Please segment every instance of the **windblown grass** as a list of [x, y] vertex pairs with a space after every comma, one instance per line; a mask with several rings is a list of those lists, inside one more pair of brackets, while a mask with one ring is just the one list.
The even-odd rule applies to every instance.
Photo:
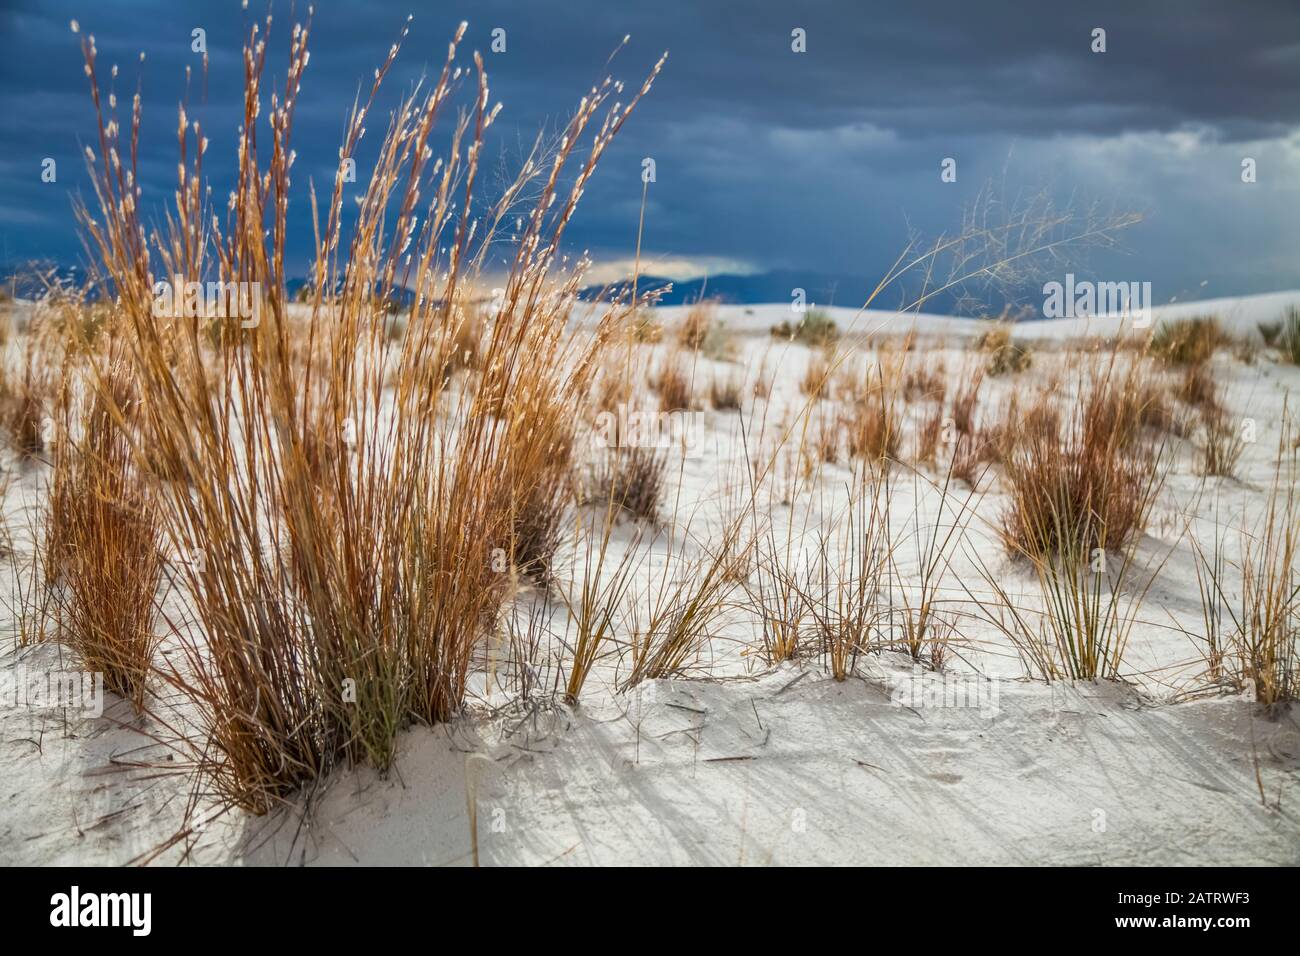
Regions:
[[975, 342], [975, 348], [985, 355], [985, 369], [990, 376], [997, 376], [1026, 370], [1032, 365], [1032, 356], [1028, 346], [1015, 341], [1012, 336], [1012, 327], [1010, 323], [999, 322], [991, 329], [981, 334]]
[[1008, 443], [1003, 468], [1012, 499], [1002, 518], [1002, 536], [1010, 552], [1039, 560], [1061, 555], [1062, 550], [1119, 548], [1141, 535], [1160, 489], [1168, 462], [1164, 444], [1143, 433], [1140, 427], [1140, 389], [1133, 387], [1133, 376], [1141, 374], [1136, 365], [1122, 372], [1112, 355], [1095, 370], [1079, 374], [1078, 397], [1064, 413], [1054, 397], [1045, 393], [1025, 411], [1014, 411], [1004, 425]]
[[1206, 363], [1218, 349], [1230, 344], [1230, 338], [1217, 318], [1212, 315], [1160, 322], [1152, 334], [1148, 347], [1150, 354], [1170, 364], [1183, 365], [1192, 365]]
[[105, 688], [130, 701], [137, 711], [143, 710], [158, 637], [154, 630], [155, 604], [163, 567], [161, 522], [155, 498], [134, 464], [131, 441], [126, 434], [130, 422], [115, 417], [121, 409], [133, 418], [139, 406], [130, 395], [130, 383], [119, 366], [109, 369], [104, 387], [116, 395], [111, 401], [92, 391], [81, 410], [79, 434], [75, 434], [66, 419], [61, 423], [53, 459], [52, 479], [45, 511], [45, 546], [43, 566], [47, 598], [61, 638], [75, 650], [86, 670], [103, 674]]
[[1192, 538], [1206, 627], [1206, 658], [1211, 681], [1227, 681], [1238, 690], [1250, 690], [1261, 704], [1271, 707], [1300, 697], [1300, 465], [1288, 429], [1284, 428], [1267, 507], [1259, 522], [1240, 531], [1239, 556], [1234, 561], [1225, 554], [1225, 536], [1217, 533], [1208, 549]]
[[[533, 155], [498, 198], [482, 202], [475, 192], [486, 133], [495, 119], [480, 58], [468, 73], [474, 98], [453, 122], [447, 155], [434, 163], [431, 136], [456, 99], [458, 29], [437, 80], [403, 99], [394, 111], [351, 230], [344, 230], [344, 167], [323, 206], [310, 194], [316, 238], [303, 371], [290, 362], [293, 332], [284, 285], [293, 119], [308, 55], [309, 23], [292, 30], [284, 91], [265, 110], [261, 88], [268, 47], [256, 25], [246, 38], [238, 178], [224, 230], [205, 205], [202, 129], [181, 110], [178, 202], [164, 234], [149, 236], [140, 220], [136, 169], [142, 103], [135, 97], [125, 139], [112, 102], [103, 110], [93, 37], [82, 42], [99, 122], [98, 150], [88, 155], [101, 216], [82, 213], [89, 242], [119, 298], [141, 412], [141, 443], [192, 484], [163, 502], [164, 525], [174, 549], [203, 557], [184, 569], [203, 643], [181, 636], [187, 662], [168, 676], [195, 703], [206, 732], [199, 756], [227, 800], [257, 813], [343, 759], [389, 766], [398, 729], [412, 721], [444, 721], [461, 707], [472, 654], [494, 622], [511, 585], [498, 556], [533, 567], [550, 553], [555, 523], [540, 502], [562, 485], [577, 416], [561, 413], [584, 400], [604, 349], [628, 312], [610, 313], [588, 339], [566, 337], [567, 302], [581, 282], [581, 270], [557, 274], [561, 236], [597, 163], [659, 71], [619, 104], [620, 86], [607, 78], [583, 99], [552, 155]], [[152, 314], [152, 267], [169, 276], [256, 284], [261, 321], [253, 326], [228, 322], [211, 342], [199, 317]], [[469, 364], [464, 324], [478, 267], [505, 217], [521, 223], [498, 309], [472, 359], [479, 375], [473, 393], [450, 386], [449, 370]], [[400, 43], [395, 44], [347, 124], [340, 156], [354, 155]], [[406, 331], [398, 340], [387, 334], [387, 307], [372, 292], [401, 286], [414, 294]], [[581, 143], [586, 153], [561, 187]]]
[[1284, 359], [1291, 364], [1300, 366], [1300, 308], [1292, 306], [1287, 309], [1282, 321], [1282, 327], [1276, 340]]

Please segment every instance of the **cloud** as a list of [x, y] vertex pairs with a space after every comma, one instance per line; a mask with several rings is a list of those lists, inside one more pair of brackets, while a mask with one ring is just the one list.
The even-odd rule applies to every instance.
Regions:
[[[365, 145], [373, 151], [396, 96], [436, 69], [456, 21], [470, 20], [465, 51], [483, 50], [493, 96], [506, 104], [488, 145], [510, 165], [542, 128], [560, 126], [628, 33], [633, 38], [612, 62], [615, 76], [635, 84], [665, 48], [671, 52], [665, 72], [604, 158], [567, 235], [570, 252], [591, 249], [607, 275], [625, 270], [640, 229], [642, 158], [653, 155], [659, 172], [647, 198], [643, 242], [675, 267], [818, 268], [875, 275], [893, 259], [912, 227], [931, 234], [951, 229], [983, 183], [993, 179], [1010, 192], [1043, 188], [1142, 206], [1149, 220], [1129, 237], [1131, 253], [1176, 286], [1205, 278], [1263, 288], [1300, 283], [1300, 267], [1286, 262], [1297, 230], [1283, 213], [1296, 195], [1280, 173], [1292, 174], [1300, 110], [1293, 77], [1300, 58], [1300, 8], [1288, 0], [1261, 0], [1241, 9], [1207, 0], [1181, 1], [1176, 12], [1120, 0], [1074, 5], [936, 0], [864, 10], [859, 0], [814, 0], [795, 6], [773, 0], [747, 3], [743, 17], [726, 5], [667, 0], [651, 5], [616, 5], [594, 0], [455, 0], [417, 13]], [[13, 0], [0, 15], [0, 149], [9, 215], [2, 226], [5, 255], [79, 255], [67, 193], [87, 191], [78, 148], [95, 134], [70, 18], [96, 34], [101, 64], [120, 63], [119, 94], [135, 87], [137, 50], [145, 49], [144, 203], [161, 218], [174, 186], [174, 106], [185, 98], [213, 141], [204, 162], [217, 197], [231, 188], [242, 76], [237, 51], [253, 16], [224, 5], [191, 7], [155, 0], [109, 5], [83, 0]], [[365, 7], [319, 2], [294, 136], [299, 162], [290, 214], [301, 225], [290, 259], [305, 265], [311, 233], [305, 189], [332, 167], [348, 105], [404, 25], [410, 4], [376, 0]], [[189, 46], [190, 31], [200, 20], [208, 33], [210, 72], [185, 86], [185, 68], [199, 65]], [[268, 75], [282, 82], [289, 11], [277, 10]], [[1261, 177], [1250, 194], [1236, 190], [1241, 151], [1259, 153]], [[59, 162], [59, 188], [42, 185], [35, 171], [44, 155]], [[938, 165], [946, 156], [958, 160], [958, 182], [940, 183]], [[507, 30], [507, 52], [489, 52], [491, 29]], [[807, 53], [791, 52], [790, 30], [807, 30]], [[1091, 30], [1107, 30], [1107, 53], [1090, 51]]]
[[[643, 253], [639, 265], [640, 275], [684, 281], [719, 275], [750, 275], [761, 271], [756, 265], [745, 260], [711, 256], [685, 257], [661, 253]], [[637, 267], [637, 260], [633, 258], [599, 260], [587, 274], [587, 284], [594, 285], [612, 284], [630, 278]]]

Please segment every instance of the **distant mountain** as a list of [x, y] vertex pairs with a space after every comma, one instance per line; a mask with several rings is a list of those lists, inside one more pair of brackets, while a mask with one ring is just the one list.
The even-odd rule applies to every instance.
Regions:
[[[776, 270], [752, 274], [726, 274], [684, 281], [648, 275], [639, 277], [637, 288], [639, 297], [657, 289], [667, 289], [658, 300], [662, 305], [681, 305], [707, 298], [730, 304], [760, 304], [792, 301], [795, 289], [802, 289], [809, 306], [863, 306], [878, 280], [861, 276], [790, 270]], [[1041, 288], [1029, 288], [1004, 292], [968, 288], [949, 290], [926, 299], [920, 311], [961, 316], [1000, 315], [1008, 306], [1013, 313], [1026, 308], [1038, 317], [1042, 301]], [[76, 267], [60, 268], [32, 264], [0, 275], [3, 291], [24, 298], [37, 298], [51, 279], [73, 286], [81, 284], [85, 278]], [[872, 303], [874, 309], [899, 309], [912, 306], [921, 292], [914, 280], [911, 286], [897, 281], [880, 292]], [[603, 295], [626, 296], [631, 283], [623, 282], [610, 287], [589, 286], [579, 291], [580, 298], [591, 300]], [[310, 291], [309, 279], [292, 277], [285, 284], [291, 302]], [[410, 308], [414, 293], [403, 287], [393, 287], [390, 296], [398, 310]]]
[[[642, 276], [637, 281], [638, 295], [671, 286], [658, 300], [661, 305], [680, 305], [706, 298], [732, 304], [755, 304], [792, 301], [795, 289], [802, 289], [809, 305], [856, 307], [864, 305], [878, 281], [857, 276], [778, 270], [746, 275], [729, 274], [678, 282], [664, 277]], [[920, 309], [925, 312], [966, 316], [999, 315], [1006, 306], [1014, 312], [1027, 304], [1036, 314], [1041, 303], [1041, 291], [1037, 289], [1014, 290], [1008, 295], [1004, 290], [950, 289], [927, 299]], [[895, 282], [882, 290], [871, 304], [873, 308], [898, 309], [913, 305], [922, 289]], [[610, 287], [588, 286], [579, 295], [588, 300], [604, 295], [626, 296], [631, 283], [623, 282]]]

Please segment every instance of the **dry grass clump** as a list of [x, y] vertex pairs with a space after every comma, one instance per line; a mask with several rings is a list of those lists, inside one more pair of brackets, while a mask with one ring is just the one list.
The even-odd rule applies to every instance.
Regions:
[[805, 619], [808, 613], [805, 591], [796, 572], [781, 560], [776, 548], [768, 543], [768, 547], [760, 552], [755, 569], [755, 582], [747, 587], [749, 599], [760, 615], [760, 631], [763, 658], [768, 665], [775, 666], [800, 654]]
[[1168, 385], [1155, 376], [1135, 377], [1133, 381], [1134, 389], [1132, 399], [1141, 425], [1158, 433], [1165, 433], [1180, 437], [1187, 437], [1189, 433], [1189, 418], [1172, 403]]
[[881, 383], [850, 400], [848, 410], [844, 417], [844, 426], [847, 437], [847, 446], [850, 457], [862, 459], [875, 465], [898, 459], [903, 431], [898, 403], [892, 390]]
[[55, 376], [57, 372], [39, 341], [39, 337], [29, 333], [23, 352], [22, 364], [16, 375], [8, 371], [0, 361], [0, 424], [11, 447], [21, 456], [37, 456], [47, 451], [48, 441], [52, 436], [53, 415], [58, 397]]
[[764, 400], [769, 398], [773, 384], [774, 372], [768, 368], [767, 354], [761, 360], [754, 376], [752, 391], [754, 398]]
[[1175, 391], [1176, 397], [1187, 405], [1197, 409], [1206, 414], [1216, 413], [1221, 410], [1220, 392], [1206, 363], [1190, 364], [1184, 371]]
[[812, 347], [824, 347], [832, 344], [838, 340], [839, 332], [835, 322], [826, 311], [818, 309], [808, 309], [797, 322], [784, 321], [772, 328], [772, 335]]
[[650, 375], [648, 382], [649, 388], [659, 396], [661, 410], [667, 412], [695, 410], [699, 408], [699, 402], [694, 392], [693, 381], [695, 369], [693, 364], [687, 367], [684, 357], [676, 351], [664, 357], [659, 366], [658, 370]]
[[820, 535], [800, 604], [818, 653], [836, 681], [843, 681], [855, 671], [859, 656], [887, 645], [891, 610], [887, 580], [892, 550], [889, 516], [888, 478], [884, 472], [866, 466], [856, 469], [847, 507], [831, 535]]
[[620, 408], [627, 408], [632, 402], [635, 394], [633, 357], [631, 348], [626, 346], [620, 349], [612, 349], [607, 352], [593, 387], [593, 402], [595, 411], [616, 414]]
[[1250, 689], [1260, 703], [1270, 707], [1300, 698], [1300, 472], [1296, 450], [1285, 427], [1266, 511], [1254, 527], [1241, 529], [1239, 557], [1234, 561], [1225, 556], [1222, 536], [1216, 534], [1208, 551], [1193, 536], [1192, 540], [1206, 623], [1206, 656], [1212, 681], [1227, 681], [1237, 690]]
[[[437, 79], [404, 98], [394, 110], [349, 233], [345, 232], [343, 165], [318, 213], [305, 373], [292, 364], [283, 255], [287, 239], [292, 122], [306, 60], [310, 25], [293, 28], [283, 92], [265, 109], [261, 92], [267, 47], [254, 25], [244, 46], [245, 114], [239, 137], [239, 171], [224, 229], [205, 207], [200, 126], [180, 111], [181, 177], [166, 235], [149, 236], [139, 217], [138, 172], [117, 165], [137, 156], [141, 106], [137, 96], [127, 125], [102, 109], [93, 38], [82, 43], [99, 121], [99, 149], [89, 157], [101, 215], [82, 214], [89, 241], [121, 302], [145, 444], [193, 483], [164, 500], [164, 524], [174, 549], [204, 556], [183, 572], [203, 641], [178, 633], [187, 661], [168, 676], [193, 701], [207, 734], [197, 754], [226, 800], [257, 813], [344, 759], [388, 767], [402, 725], [445, 720], [461, 707], [473, 652], [490, 631], [511, 585], [499, 555], [531, 564], [533, 554], [549, 552], [549, 517], [538, 518], [538, 500], [560, 487], [577, 416], [561, 412], [581, 405], [622, 316], [610, 312], [588, 339], [566, 335], [567, 307], [581, 283], [582, 271], [558, 272], [562, 235], [595, 166], [660, 68], [629, 98], [609, 79], [584, 98], [545, 163], [533, 156], [495, 202], [481, 202], [475, 192], [485, 134], [495, 118], [480, 58], [468, 73], [472, 102], [456, 112], [458, 29]], [[152, 269], [171, 275], [253, 284], [261, 320], [251, 327], [228, 321], [205, 357], [203, 329], [196, 318], [152, 314]], [[462, 310], [472, 308], [474, 279], [506, 214], [520, 225], [496, 314], [477, 349], [478, 383], [473, 393], [448, 390], [446, 369], [465, 361]], [[375, 98], [401, 44], [395, 44], [348, 122], [340, 156], [355, 155]], [[403, 286], [413, 293], [407, 332], [394, 341], [370, 290]], [[447, 155], [434, 162], [437, 119], [454, 115]], [[577, 172], [563, 172], [581, 147]], [[312, 441], [332, 454], [309, 455]]]
[[1012, 502], [1002, 516], [1002, 536], [1010, 552], [1044, 560], [1065, 548], [1086, 552], [1096, 548], [1119, 548], [1141, 534], [1162, 483], [1162, 447], [1142, 433], [1133, 400], [1139, 389], [1130, 386], [1136, 371], [1120, 374], [1113, 357], [1093, 373], [1081, 373], [1078, 398], [1065, 414], [1053, 396], [1044, 393], [1024, 412], [1014, 411], [1004, 425], [1009, 443], [1003, 466]]
[[988, 463], [985, 443], [976, 436], [962, 433], [958, 433], [955, 440], [949, 467], [950, 474], [963, 482], [972, 489], [977, 487], [981, 477], [986, 472]]
[[1235, 476], [1237, 467], [1248, 443], [1238, 422], [1216, 408], [1201, 415], [1200, 434], [1197, 446], [1200, 470], [1203, 475], [1231, 478]]
[[[475, 308], [459, 308], [454, 310], [451, 318], [452, 328], [444, 355], [441, 355], [441, 374], [446, 380], [461, 370], [475, 370], [481, 367], [483, 355], [483, 343], [486, 336], [487, 323], [481, 311]], [[392, 339], [391, 330], [387, 335]]]
[[975, 348], [986, 356], [985, 369], [989, 375], [996, 376], [1028, 370], [1032, 363], [1032, 357], [1029, 347], [1012, 339], [1012, 326], [1008, 323], [999, 322], [991, 329], [981, 334], [975, 343]]
[[1031, 676], [1047, 680], [1107, 680], [1120, 678], [1125, 651], [1142, 604], [1156, 574], [1148, 574], [1143, 584], [1132, 546], [1120, 549], [1084, 548], [1082, 539], [1061, 540], [1053, 553], [1031, 558], [1042, 604], [1039, 609], [1028, 608], [1008, 592], [1002, 579], [979, 557], [975, 558], [978, 570], [994, 599], [974, 597], [978, 613], [1010, 639]]
[[[1247, 443], [1240, 423], [1229, 415], [1224, 395], [1225, 389], [1214, 379], [1207, 362], [1187, 366], [1175, 390], [1176, 397], [1194, 410], [1199, 421], [1195, 431], [1198, 437], [1196, 446], [1201, 474], [1206, 476], [1233, 477]], [[1170, 428], [1176, 434], [1187, 434], [1191, 429], [1187, 421], [1178, 421], [1179, 428]]]
[[737, 411], [741, 410], [744, 385], [743, 374], [737, 370], [732, 369], [725, 372], [714, 372], [710, 382], [709, 393], [710, 404], [717, 410], [730, 411]]
[[961, 435], [972, 436], [976, 433], [975, 413], [978, 403], [979, 392], [983, 382], [984, 374], [983, 369], [975, 371], [963, 381], [954, 395], [952, 407], [952, 417], [955, 430]]
[[157, 504], [135, 465], [127, 422], [116, 417], [121, 410], [132, 416], [138, 407], [130, 395], [130, 383], [120, 367], [110, 368], [104, 386], [114, 396], [111, 400], [93, 392], [82, 405], [80, 437], [74, 437], [66, 423], [60, 426], [45, 514], [45, 543], [43, 565], [47, 598], [62, 639], [76, 651], [86, 671], [103, 673], [105, 687], [142, 710], [158, 638], [154, 631], [155, 599], [161, 577], [163, 536]]
[[831, 379], [834, 355], [825, 350], [818, 350], [811, 355], [804, 374], [799, 383], [800, 393], [813, 398], [832, 399]]
[[628, 325], [628, 335], [631, 342], [652, 345], [657, 344], [663, 340], [664, 330], [662, 323], [655, 319], [652, 310], [643, 308], [635, 311]]
[[1167, 464], [1164, 445], [1140, 427], [1141, 371], [1136, 364], [1121, 374], [1113, 352], [1108, 362], [1080, 374], [1077, 398], [1065, 412], [1053, 392], [1044, 392], [1022, 412], [1013, 402], [1003, 426], [1004, 466], [1011, 502], [1002, 517], [1001, 537], [1012, 554], [1027, 558], [1034, 570], [1042, 607], [1030, 609], [1011, 596], [1002, 580], [977, 554], [972, 556], [994, 599], [978, 601], [977, 612], [1013, 642], [1031, 675], [1050, 681], [1118, 678], [1129, 637], [1154, 574], [1142, 578], [1136, 562], [1137, 543], [1162, 488]]
[[746, 563], [751, 548], [742, 543], [743, 514], [727, 523], [716, 540], [702, 555], [684, 560], [672, 573], [665, 564], [663, 576], [646, 595], [646, 618], [642, 626], [639, 609], [633, 609], [633, 631], [628, 648], [629, 671], [620, 684], [621, 689], [632, 687], [644, 680], [686, 675], [707, 645], [737, 583], [731, 570], [739, 563]]
[[954, 476], [952, 467], [935, 488], [940, 494], [939, 512], [930, 523], [923, 522], [919, 506], [914, 508], [908, 536], [912, 540], [916, 566], [914, 581], [907, 581], [898, 558], [900, 547], [892, 542], [888, 554], [893, 581], [890, 596], [901, 633], [903, 647], [913, 660], [939, 670], [947, 660], [956, 629], [955, 615], [942, 611], [945, 578], [949, 572], [955, 547], [963, 538], [978, 503], [978, 496], [968, 493], [954, 509], [950, 503]]
[[808, 442], [817, 460], [826, 464], [837, 464], [840, 458], [842, 422], [834, 410], [830, 408], [817, 409]]
[[510, 560], [515, 568], [543, 587], [552, 584], [555, 555], [564, 538], [567, 514], [576, 497], [572, 468], [575, 439], [573, 416], [568, 406], [555, 397], [534, 396], [532, 400], [510, 406], [508, 418], [516, 433], [505, 440], [516, 450], [509, 458], [508, 476], [513, 485], [508, 501], [511, 512]]
[[946, 396], [947, 388], [947, 374], [945, 364], [941, 361], [934, 365], [926, 367], [909, 366], [906, 370], [902, 388], [903, 397], [908, 401], [936, 401], [942, 404]]
[[652, 526], [658, 525], [660, 518], [660, 506], [663, 495], [667, 460], [665, 455], [655, 448], [639, 446], [622, 446], [605, 450], [589, 473], [585, 498], [586, 503], [601, 506], [606, 506]]
[[1203, 364], [1208, 361], [1218, 349], [1230, 344], [1230, 338], [1217, 318], [1213, 316], [1202, 316], [1185, 319], [1162, 321], [1154, 331], [1148, 344], [1148, 353], [1170, 364], [1187, 365]]
[[913, 460], [919, 464], [933, 465], [937, 462], [939, 445], [943, 436], [945, 419], [943, 402], [940, 398], [922, 419], [918, 427]]
[[1284, 360], [1291, 364], [1300, 366], [1300, 308], [1293, 306], [1286, 309], [1277, 343], [1281, 350]]
[[681, 348], [693, 351], [702, 351], [715, 323], [715, 306], [710, 300], [700, 300], [693, 304], [687, 311], [676, 332], [676, 341]]

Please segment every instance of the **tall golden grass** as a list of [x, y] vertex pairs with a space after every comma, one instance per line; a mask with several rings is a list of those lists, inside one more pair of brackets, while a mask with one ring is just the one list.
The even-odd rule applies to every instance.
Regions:
[[[180, 158], [176, 204], [163, 231], [148, 233], [141, 220], [137, 157], [142, 108], [137, 94], [125, 134], [112, 104], [103, 106], [93, 37], [82, 42], [98, 122], [98, 150], [88, 154], [99, 212], [83, 211], [84, 229], [115, 294], [142, 413], [141, 445], [189, 483], [163, 498], [166, 534], [180, 553], [200, 555], [184, 571], [202, 638], [182, 641], [187, 662], [167, 675], [195, 702], [210, 740], [200, 757], [229, 801], [255, 812], [344, 759], [390, 765], [397, 730], [411, 721], [444, 721], [461, 707], [473, 651], [495, 621], [513, 580], [500, 560], [544, 576], [556, 541], [556, 500], [566, 486], [575, 420], [565, 411], [587, 394], [605, 346], [627, 311], [608, 309], [594, 333], [566, 337], [567, 304], [581, 282], [581, 266], [561, 272], [560, 239], [600, 158], [658, 74], [662, 58], [632, 97], [615, 103], [622, 86], [606, 78], [584, 98], [552, 150], [531, 155], [515, 181], [484, 204], [476, 194], [486, 134], [496, 116], [480, 57], [466, 73], [456, 60], [465, 25], [456, 30], [437, 81], [405, 97], [392, 112], [352, 227], [344, 228], [345, 158], [355, 155], [401, 42], [395, 44], [348, 120], [332, 191], [324, 202], [308, 188], [316, 242], [304, 322], [294, 323], [284, 283], [295, 111], [308, 60], [309, 23], [292, 28], [284, 88], [266, 98], [263, 88], [271, 23], [251, 28], [244, 44], [244, 119], [238, 140], [239, 172], [224, 222], [207, 203], [202, 168], [208, 139], [182, 106], [176, 134]], [[259, 324], [224, 322], [217, 336], [205, 336], [205, 316], [154, 314], [153, 273], [251, 284], [259, 298]], [[501, 302], [479, 347], [476, 387], [458, 389], [446, 370], [463, 364], [465, 328], [482, 262], [507, 217], [521, 221]], [[468, 104], [453, 118], [448, 153], [435, 161], [430, 136], [457, 101], [462, 73], [469, 82]], [[386, 298], [399, 287], [413, 295], [405, 335], [389, 335]]]
[[[137, 471], [127, 430], [139, 406], [121, 366], [106, 369], [103, 391], [91, 391], [85, 398], [75, 433], [69, 416], [61, 416], [52, 454], [52, 475], [45, 507], [43, 556], [40, 561], [46, 601], [60, 637], [76, 651], [85, 670], [103, 674], [105, 688], [130, 701], [138, 712], [144, 709], [158, 636], [153, 626], [163, 565], [161, 520], [155, 498]], [[125, 420], [116, 417], [120, 409], [132, 417]]]
[[1227, 681], [1239, 690], [1249, 688], [1260, 703], [1270, 707], [1300, 698], [1300, 463], [1291, 430], [1284, 427], [1265, 511], [1254, 524], [1240, 528], [1238, 553], [1235, 559], [1225, 554], [1226, 534], [1217, 532], [1208, 548], [1191, 538], [1205, 622], [1205, 654], [1209, 678], [1214, 682]]

